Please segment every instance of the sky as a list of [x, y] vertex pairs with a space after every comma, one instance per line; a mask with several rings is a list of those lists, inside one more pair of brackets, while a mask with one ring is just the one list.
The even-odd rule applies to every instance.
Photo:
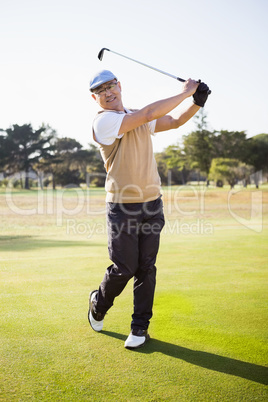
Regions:
[[[164, 0], [138, 0], [132, 1], [112, 0], [0, 0], [0, 128], [5, 129], [15, 124], [30, 124], [37, 130], [44, 122], [57, 131], [59, 137], [73, 137], [84, 146], [93, 143], [91, 125], [98, 108], [89, 91], [89, 81], [93, 73], [102, 69], [110, 69], [121, 81], [124, 106], [128, 108], [141, 108], [152, 102], [180, 93], [182, 84], [176, 80], [106, 51], [102, 62], [98, 60], [97, 55], [101, 48], [105, 47], [185, 79], [189, 78], [200, 79], [209, 85], [212, 91], [205, 108], [209, 130], [246, 131], [248, 137], [268, 132], [268, 53], [267, 49], [268, 29], [267, 19], [268, 11], [268, 0]], [[181, 142], [183, 136], [188, 134], [197, 127], [192, 119], [179, 129], [157, 134], [153, 140], [155, 152], [159, 152], [169, 145]], [[189, 97], [171, 113], [175, 117], [192, 102]]]

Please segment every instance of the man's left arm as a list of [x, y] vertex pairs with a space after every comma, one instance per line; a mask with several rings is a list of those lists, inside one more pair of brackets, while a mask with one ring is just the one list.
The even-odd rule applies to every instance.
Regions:
[[205, 83], [201, 82], [193, 96], [193, 104], [188, 107], [185, 111], [183, 111], [177, 119], [169, 115], [166, 115], [156, 120], [155, 132], [168, 131], [166, 130], [175, 129], [183, 125], [195, 115], [200, 108], [204, 106], [207, 100], [208, 96], [211, 92], [208, 87]]
[[189, 108], [182, 112], [180, 115], [177, 119], [169, 115], [164, 116], [158, 119], [157, 119], [156, 123], [155, 132], [167, 131], [171, 129], [175, 129], [183, 125], [184, 124], [194, 116], [200, 108], [197, 104], [192, 104]]

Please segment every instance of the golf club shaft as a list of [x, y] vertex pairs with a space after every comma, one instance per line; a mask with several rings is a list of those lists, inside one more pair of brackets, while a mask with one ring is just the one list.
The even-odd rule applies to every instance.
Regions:
[[161, 70], [149, 65], [134, 59], [119, 53], [106, 48], [103, 48], [99, 53], [98, 57], [101, 61], [105, 50], [110, 51], [110, 52], [120, 56], [137, 63], [149, 68], [163, 74], [175, 79], [181, 82], [185, 82], [185, 80], [162, 70]]

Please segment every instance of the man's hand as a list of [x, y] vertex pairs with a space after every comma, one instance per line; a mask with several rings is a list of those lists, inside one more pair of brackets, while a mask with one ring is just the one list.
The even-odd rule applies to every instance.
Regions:
[[189, 79], [185, 81], [183, 85], [182, 92], [187, 94], [187, 97], [189, 97], [194, 94], [197, 90], [199, 84], [200, 83], [196, 81], [191, 79]]
[[195, 104], [203, 108], [207, 100], [208, 96], [211, 92], [209, 89], [209, 88], [205, 83], [201, 82], [198, 87], [196, 91], [193, 95], [193, 99]]

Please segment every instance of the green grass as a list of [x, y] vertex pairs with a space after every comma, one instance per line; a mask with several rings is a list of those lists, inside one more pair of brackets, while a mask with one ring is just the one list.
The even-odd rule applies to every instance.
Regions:
[[[268, 191], [262, 188], [262, 231], [256, 231], [241, 224], [229, 213], [227, 202], [229, 189], [205, 191], [203, 200], [199, 189], [195, 195], [191, 189], [182, 189], [179, 208], [173, 208], [177, 201], [172, 198], [178, 188], [173, 188], [171, 193], [167, 188], [164, 193], [167, 224], [163, 232], [157, 264], [158, 268], [154, 312], [150, 327], [151, 341], [135, 352], [124, 349], [124, 341], [129, 334], [132, 309], [132, 281], [128, 285], [106, 317], [103, 333], [92, 332], [87, 320], [88, 296], [90, 290], [97, 288], [109, 263], [105, 227], [105, 214], [100, 212], [105, 196], [102, 190], [92, 190], [90, 196], [91, 207], [87, 208], [85, 192], [82, 190], [83, 204], [77, 213], [73, 213], [78, 204], [76, 191], [66, 190], [57, 208], [64, 207], [63, 216], [56, 207], [56, 195], [52, 192], [42, 193], [43, 207], [30, 216], [24, 212], [38, 207], [38, 191], [13, 191], [11, 204], [3, 189], [0, 194], [1, 219], [0, 258], [1, 313], [0, 318], [0, 400], [7, 401], [246, 401], [266, 401], [268, 397], [267, 297]], [[253, 188], [234, 194], [231, 208], [240, 216], [249, 220], [251, 215], [251, 196]], [[202, 232], [201, 223], [210, 225], [208, 233]]]

